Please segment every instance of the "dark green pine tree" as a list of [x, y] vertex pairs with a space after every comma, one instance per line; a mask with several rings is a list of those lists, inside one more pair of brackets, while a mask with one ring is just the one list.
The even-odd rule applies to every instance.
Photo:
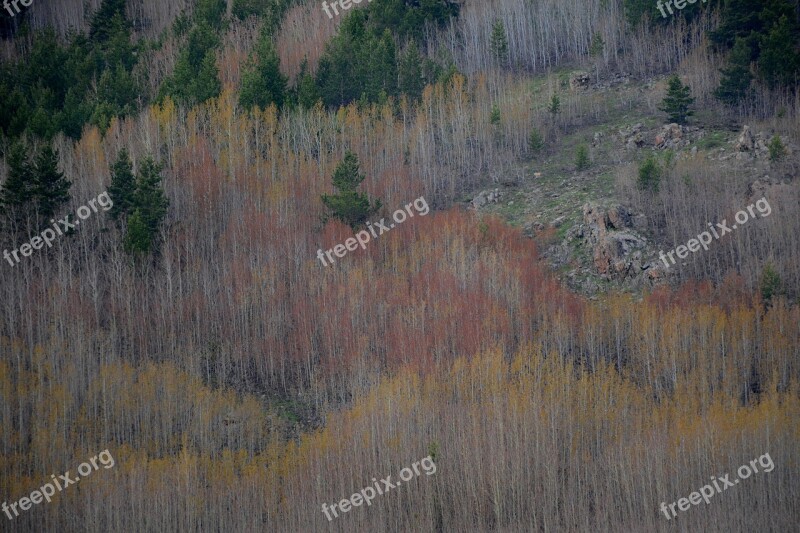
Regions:
[[147, 227], [140, 210], [136, 209], [130, 217], [128, 222], [127, 229], [123, 242], [123, 248], [126, 253], [136, 256], [149, 254], [153, 247], [153, 238]]
[[401, 58], [399, 68], [399, 90], [413, 100], [419, 99], [425, 86], [425, 82], [422, 71], [422, 58], [416, 43], [412, 41]]
[[759, 285], [761, 294], [765, 302], [771, 303], [772, 299], [782, 294], [782, 281], [777, 271], [771, 263], [767, 263], [763, 270]]
[[191, 85], [191, 92], [187, 101], [194, 103], [202, 103], [212, 98], [216, 98], [221, 93], [221, 83], [219, 79], [215, 52], [211, 50], [206, 53], [196, 77]]
[[221, 89], [216, 62], [215, 50], [219, 43], [219, 39], [213, 29], [207, 23], [200, 23], [190, 31], [187, 46], [181, 51], [175, 67], [173, 76], [166, 81], [162, 87], [161, 96], [170, 95], [178, 102], [190, 106], [196, 105], [219, 95]]
[[280, 60], [268, 32], [262, 32], [256, 48], [255, 55], [243, 76], [239, 102], [240, 106], [247, 109], [257, 106], [263, 110], [273, 103], [280, 109], [286, 100], [287, 84], [287, 78], [280, 72]]
[[195, 20], [198, 22], [203, 22], [216, 29], [222, 28], [225, 23], [225, 17], [227, 8], [227, 4], [226, 0], [198, 0], [194, 13]]
[[763, 23], [759, 15], [764, 5], [764, 0], [727, 0], [722, 3], [721, 13], [722, 21], [718, 28], [710, 33], [711, 41], [718, 46], [727, 49], [733, 46], [737, 37], [746, 38], [753, 32], [759, 33], [763, 27]]
[[124, 222], [131, 212], [134, 207], [136, 187], [136, 182], [129, 155], [125, 148], [119, 152], [116, 162], [111, 166], [111, 183], [109, 187], [108, 192], [113, 204], [110, 210], [110, 214], [113, 219], [118, 222]]
[[681, 124], [685, 124], [688, 117], [694, 113], [688, 107], [695, 101], [690, 95], [690, 89], [688, 85], [684, 86], [677, 75], [673, 75], [668, 81], [668, 91], [659, 109], [667, 113], [671, 122]]
[[157, 248], [158, 231], [166, 216], [169, 203], [161, 187], [161, 166], [148, 156], [143, 161], [139, 171], [136, 183], [136, 190], [133, 196], [133, 203], [128, 209], [130, 213], [127, 223], [127, 229], [123, 245], [126, 252], [136, 255], [149, 253]]
[[354, 81], [365, 78], [366, 82], [363, 92], [371, 102], [378, 102], [387, 96], [396, 96], [398, 88], [397, 56], [395, 43], [390, 31], [386, 29], [379, 39], [375, 37], [366, 40], [362, 49], [362, 55], [368, 57], [368, 61], [360, 63], [359, 75]]
[[136, 52], [137, 46], [131, 41], [131, 31], [130, 26], [120, 13], [114, 16], [111, 22], [107, 41], [101, 45], [105, 67], [108, 68], [116, 68], [121, 64], [126, 71], [131, 71], [136, 63]]
[[146, 157], [142, 163], [138, 176], [134, 198], [134, 209], [139, 211], [143, 222], [154, 239], [166, 215], [169, 202], [161, 187], [161, 174], [162, 167], [150, 157]]
[[773, 89], [780, 86], [793, 86], [798, 83], [800, 76], [800, 55], [797, 51], [798, 33], [798, 25], [786, 15], [782, 15], [778, 21], [761, 41], [761, 51], [758, 63], [759, 73], [769, 87]]
[[98, 42], [104, 42], [113, 34], [118, 23], [114, 21], [115, 16], [119, 15], [122, 20], [125, 21], [125, 25], [129, 26], [125, 14], [125, 8], [126, 0], [103, 0], [99, 9], [93, 15], [90, 24], [90, 30], [89, 34], [91, 39]]
[[753, 78], [750, 68], [751, 48], [747, 39], [737, 37], [728, 61], [727, 67], [720, 70], [722, 77], [719, 87], [713, 93], [715, 98], [727, 105], [734, 107], [751, 96], [751, 85]]
[[103, 132], [108, 128], [113, 117], [123, 117], [133, 112], [136, 107], [136, 100], [139, 93], [131, 74], [125, 70], [122, 64], [118, 64], [117, 69], [106, 69], [103, 73], [98, 84], [97, 93], [97, 103], [90, 120]]
[[359, 162], [357, 157], [354, 153], [347, 151], [344, 158], [337, 166], [334, 172], [332, 181], [338, 192], [334, 195], [321, 195], [322, 202], [331, 212], [332, 216], [355, 229], [366, 222], [367, 218], [379, 210], [382, 205], [378, 199], [373, 206], [366, 194], [358, 192], [356, 188], [364, 181], [366, 175], [359, 173]]
[[41, 222], [46, 222], [56, 214], [60, 208], [70, 200], [69, 191], [72, 183], [65, 178], [64, 174], [58, 170], [58, 152], [49, 146], [45, 146], [38, 155], [35, 160], [33, 171], [33, 189], [37, 212]]
[[30, 214], [30, 204], [35, 195], [34, 172], [26, 154], [25, 147], [19, 142], [15, 142], [11, 147], [8, 153], [7, 160], [9, 167], [8, 177], [0, 189], [0, 205], [3, 209], [7, 225], [11, 231], [20, 230], [27, 226]]
[[490, 48], [493, 56], [500, 66], [505, 67], [509, 65], [509, 46], [505, 28], [503, 22], [499, 19], [494, 23], [490, 39]]
[[347, 104], [357, 99], [365, 92], [375, 74], [368, 73], [374, 51], [374, 37], [367, 33], [365, 9], [350, 11], [343, 19], [339, 29], [339, 33], [326, 44], [325, 51], [320, 59], [316, 79], [325, 106], [334, 107]]
[[308, 71], [308, 64], [306, 58], [301, 64], [299, 73], [297, 77], [297, 84], [296, 88], [297, 102], [302, 108], [312, 108], [320, 99], [320, 94], [313, 76]]

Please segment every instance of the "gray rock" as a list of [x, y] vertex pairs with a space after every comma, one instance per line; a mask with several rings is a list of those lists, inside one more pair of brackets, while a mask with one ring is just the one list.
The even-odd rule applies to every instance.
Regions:
[[750, 152], [754, 150], [755, 144], [754, 138], [749, 126], [744, 124], [743, 129], [734, 145], [734, 150], [738, 152]]

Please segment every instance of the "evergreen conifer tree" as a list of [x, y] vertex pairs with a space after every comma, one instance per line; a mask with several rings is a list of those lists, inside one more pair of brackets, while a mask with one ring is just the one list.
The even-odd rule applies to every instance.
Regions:
[[791, 86], [800, 81], [800, 54], [796, 51], [798, 39], [798, 25], [792, 23], [787, 15], [782, 15], [777, 23], [761, 40], [760, 53], [758, 64], [760, 75], [771, 89], [781, 86]]
[[92, 40], [99, 42], [104, 42], [112, 35], [117, 24], [114, 20], [117, 15], [124, 21], [126, 27], [129, 25], [125, 16], [125, 8], [126, 0], [103, 0], [100, 7], [92, 16], [89, 35]]
[[124, 222], [127, 218], [133, 208], [136, 189], [136, 181], [133, 173], [132, 166], [127, 150], [124, 149], [119, 152], [116, 162], [111, 166], [111, 184], [108, 190], [109, 195], [113, 203], [109, 214], [115, 221]]
[[677, 75], [670, 77], [668, 84], [668, 91], [659, 109], [667, 113], [671, 122], [681, 124], [685, 124], [688, 117], [692, 115], [693, 111], [689, 110], [689, 106], [695, 101], [690, 95], [690, 89], [688, 85], [684, 86]]
[[297, 87], [296, 85], [297, 103], [304, 108], [312, 108], [320, 99], [320, 94], [314, 78], [308, 71], [308, 63], [306, 57], [301, 64], [299, 73], [297, 77]]
[[[160, 186], [162, 166], [148, 156], [144, 160], [141, 165], [136, 182], [136, 189], [133, 195], [133, 201], [129, 208], [131, 213], [127, 222], [127, 229], [123, 244], [124, 249], [130, 254], [146, 254], [156, 249], [158, 231], [166, 215], [169, 202]], [[120, 167], [123, 172], [127, 171], [123, 160]], [[126, 189], [129, 194], [129, 188], [126, 184]]]
[[280, 60], [268, 33], [263, 31], [257, 45], [255, 55], [248, 69], [243, 75], [239, 103], [243, 108], [248, 109], [257, 106], [265, 110], [272, 102], [279, 108], [284, 104], [287, 88], [287, 78], [280, 72]]
[[420, 98], [425, 85], [422, 72], [422, 58], [416, 43], [412, 41], [403, 55], [400, 62], [399, 71], [400, 82], [399, 87], [400, 91], [405, 94], [410, 98], [415, 100]]
[[34, 184], [34, 193], [37, 211], [41, 222], [46, 221], [55, 216], [59, 208], [69, 201], [69, 191], [71, 184], [58, 169], [58, 152], [49, 146], [45, 146], [37, 156], [35, 160], [33, 172]]
[[338, 192], [334, 195], [322, 195], [321, 199], [324, 205], [331, 211], [333, 216], [354, 229], [365, 222], [369, 216], [375, 213], [382, 205], [379, 199], [372, 205], [366, 194], [356, 191], [357, 186], [365, 179], [365, 175], [359, 172], [359, 164], [357, 156], [348, 150], [343, 160], [337, 166], [334, 172], [332, 181]]
[[734, 46], [728, 61], [728, 66], [720, 70], [722, 77], [719, 87], [713, 93], [715, 98], [724, 103], [731, 106], [737, 105], [751, 95], [751, 85], [753, 77], [750, 70], [750, 64], [751, 50], [747, 40], [742, 38], [737, 38]]
[[503, 22], [498, 19], [494, 23], [490, 39], [490, 47], [492, 54], [499, 64], [504, 67], [508, 66], [509, 60], [509, 46], [505, 28]]
[[0, 205], [3, 209], [7, 223], [11, 230], [21, 229], [24, 225], [29, 216], [30, 208], [30, 203], [33, 199], [35, 194], [35, 187], [33, 175], [33, 169], [29, 161], [23, 145], [19, 142], [15, 142], [9, 150], [7, 160], [9, 167], [8, 177], [0, 189]]

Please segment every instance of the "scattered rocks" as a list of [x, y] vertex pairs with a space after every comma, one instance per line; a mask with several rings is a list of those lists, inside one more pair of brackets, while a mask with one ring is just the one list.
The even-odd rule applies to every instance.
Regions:
[[569, 261], [570, 255], [570, 249], [567, 245], [561, 244], [562, 245], [557, 244], [549, 247], [547, 255], [552, 265], [556, 268], [558, 268], [564, 265]]
[[606, 90], [620, 85], [627, 86], [631, 82], [630, 74], [616, 74], [608, 78], [602, 78], [599, 82], [594, 85], [594, 88], [598, 90]]
[[473, 208], [478, 209], [486, 205], [496, 203], [499, 201], [503, 194], [497, 187], [493, 190], [489, 191], [483, 191], [476, 196], [471, 202]]
[[771, 137], [765, 132], [760, 132], [754, 135], [749, 125], [744, 125], [743, 128], [733, 146], [734, 156], [737, 160], [752, 158], [763, 158], [768, 156], [768, 140]]
[[569, 82], [569, 86], [571, 90], [588, 89], [590, 81], [590, 77], [588, 73], [582, 71], [578, 71], [573, 73], [570, 77]]
[[643, 123], [637, 123], [629, 129], [620, 130], [619, 133], [622, 138], [624, 146], [628, 149], [634, 149], [642, 147], [645, 143], [645, 141], [642, 130], [643, 130]]
[[678, 149], [689, 144], [689, 140], [685, 138], [685, 132], [684, 127], [676, 123], [672, 123], [663, 126], [661, 130], [657, 135], [655, 139], [655, 146], [659, 149]]
[[[692, 141], [697, 140], [704, 137], [704, 132], [699, 127], [689, 126], [683, 126], [675, 123], [671, 123], [663, 126], [655, 138], [655, 147], [659, 149], [671, 149], [676, 150], [690, 145]], [[691, 153], [696, 154], [696, 146]]]

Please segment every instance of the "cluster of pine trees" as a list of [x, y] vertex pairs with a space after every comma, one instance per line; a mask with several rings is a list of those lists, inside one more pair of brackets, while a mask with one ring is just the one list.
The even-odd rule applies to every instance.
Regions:
[[752, 82], [757, 79], [771, 89], [788, 88], [794, 90], [800, 89], [800, 8], [788, 0], [731, 0], [723, 3], [721, 26], [711, 33], [711, 40], [718, 49], [731, 51], [727, 66], [722, 70], [723, 78], [715, 93], [716, 98], [729, 105], [735, 105], [747, 100], [752, 96]]
[[123, 117], [131, 114], [139, 109], [140, 90], [132, 73], [142, 48], [132, 42], [131, 26], [125, 15], [125, 0], [104, 0], [100, 9], [92, 16], [89, 34], [73, 33], [65, 46], [51, 29], [37, 33], [28, 54], [17, 61], [0, 63], [0, 130], [4, 136], [15, 137], [27, 132], [45, 139], [50, 139], [60, 131], [72, 138], [79, 138], [86, 122], [105, 129], [113, 117]]
[[[156, 41], [134, 38], [126, 12], [126, 0], [103, 0], [100, 8], [93, 14], [88, 34], [73, 33], [64, 45], [51, 29], [38, 33], [26, 58], [0, 64], [0, 131], [4, 136], [16, 137], [26, 132], [49, 140], [59, 131], [77, 140], [87, 122], [105, 131], [113, 117], [121, 118], [136, 112], [150, 101], [162, 101], [167, 96], [188, 108], [218, 96], [222, 88], [217, 62], [221, 36], [229, 25], [226, 0], [199, 0], [191, 15], [181, 15], [174, 21], [169, 35], [182, 43], [173, 72], [165, 78], [155, 94], [149, 94], [141, 80], [147, 76], [145, 58], [159, 49], [167, 35]], [[439, 26], [458, 13], [457, 4], [449, 0], [428, 0], [420, 4], [398, 0], [386, 0], [348, 14], [338, 36], [327, 46], [316, 77], [303, 68], [295, 87], [289, 89], [274, 48], [274, 34], [282, 15], [293, 3], [289, 0], [266, 4], [247, 0], [236, 0], [231, 13], [238, 20], [256, 16], [262, 25], [262, 34], [242, 83], [240, 104], [246, 109], [291, 103], [311, 107], [320, 100], [329, 106], [343, 105], [355, 100], [375, 102], [405, 94], [418, 99], [425, 84], [434, 81], [442, 75], [442, 68], [436, 63], [421, 56], [418, 47], [426, 22]], [[409, 41], [406, 51], [399, 55], [396, 43]]]
[[[28, 154], [28, 149], [22, 142], [16, 142], [10, 147], [7, 161], [9, 169], [7, 178], [0, 188], [0, 242], [14, 246], [19, 238], [37, 233], [55, 217], [62, 213], [71, 200], [70, 193], [71, 183], [59, 169], [59, 153], [48, 145], [43, 146], [32, 162]], [[158, 236], [167, 213], [169, 203], [161, 186], [162, 166], [147, 156], [141, 164], [138, 177], [134, 175], [128, 152], [124, 148], [111, 168], [111, 183], [108, 192], [113, 204], [110, 214], [121, 231], [120, 237], [124, 250], [133, 255], [146, 255], [155, 250], [158, 244]]]

